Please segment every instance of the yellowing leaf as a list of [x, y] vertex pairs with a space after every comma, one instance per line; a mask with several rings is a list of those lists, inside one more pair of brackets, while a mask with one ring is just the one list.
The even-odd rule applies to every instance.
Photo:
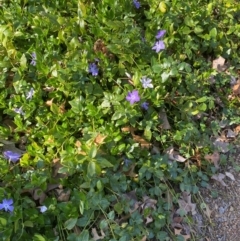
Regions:
[[159, 8], [160, 12], [165, 13], [167, 11], [167, 7], [164, 1], [162, 1], [161, 3], [160, 1]]

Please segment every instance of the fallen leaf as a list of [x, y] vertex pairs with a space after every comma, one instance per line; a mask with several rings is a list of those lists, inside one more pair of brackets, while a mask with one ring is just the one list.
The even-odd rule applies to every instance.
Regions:
[[101, 236], [98, 235], [96, 228], [92, 228], [92, 230], [93, 240], [98, 241], [96, 240], [102, 239], [106, 236], [102, 229], [100, 230], [101, 234]]
[[130, 126], [124, 126], [126, 127], [122, 127], [121, 130], [123, 132], [131, 132], [129, 133], [134, 134], [135, 128], [134, 128]]
[[238, 81], [234, 86], [233, 84], [232, 90], [234, 95], [239, 95], [240, 93], [240, 81]]
[[211, 214], [212, 212], [209, 207], [206, 203], [202, 203], [204, 204], [202, 208], [203, 208], [203, 211], [206, 216], [210, 219], [211, 218]]
[[212, 162], [217, 169], [219, 168], [219, 164], [220, 156], [218, 152], [216, 151], [211, 155], [205, 155], [205, 159], [209, 161], [210, 162]]
[[225, 175], [221, 173], [218, 174], [216, 174], [211, 177], [213, 179], [219, 182], [221, 185], [226, 186], [228, 185], [222, 180], [225, 178]]
[[46, 87], [42, 89], [45, 90], [47, 92], [52, 92], [56, 89], [53, 87]]
[[40, 188], [36, 188], [33, 192], [33, 199], [35, 200], [39, 200], [39, 203], [42, 204], [47, 196], [46, 195]]
[[182, 192], [182, 196], [180, 197], [183, 199], [179, 199], [178, 202], [180, 208], [178, 209], [176, 213], [178, 213], [178, 215], [181, 211], [182, 210], [187, 214], [189, 212], [191, 212], [193, 216], [194, 215], [196, 214], [196, 204], [192, 203], [191, 200], [191, 194], [187, 192]]
[[228, 172], [225, 172], [225, 175], [229, 177], [232, 181], [235, 181], [235, 179], [232, 173]]
[[229, 144], [223, 141], [221, 137], [218, 137], [213, 143], [219, 150], [220, 151], [224, 153], [228, 152], [229, 150]]
[[47, 106], [50, 106], [51, 107], [53, 102], [54, 98], [45, 102]]
[[161, 128], [166, 130], [167, 129], [171, 129], [171, 127], [168, 120], [166, 113], [167, 112], [163, 109], [159, 114], [159, 117], [162, 121], [163, 122], [161, 126], [160, 125]]
[[236, 133], [230, 129], [227, 130], [227, 136], [226, 134], [227, 138], [235, 138], [236, 137]]
[[146, 235], [140, 240], [142, 241], [146, 241], [147, 240], [147, 236]]
[[134, 141], [138, 143], [139, 143], [141, 148], [145, 148], [149, 149], [150, 148], [152, 144], [151, 143], [147, 141], [143, 138], [140, 136], [132, 134], [133, 138]]
[[104, 140], [107, 136], [102, 135], [99, 133], [94, 140], [95, 144], [100, 145], [104, 143]]
[[55, 189], [55, 190], [57, 194], [57, 200], [62, 202], [66, 202], [69, 201], [70, 196], [71, 192], [71, 191], [70, 189], [66, 190], [62, 189]]
[[149, 216], [148, 217], [147, 215], [145, 224], [147, 225], [149, 223], [153, 222], [153, 218]]
[[184, 241], [186, 241], [192, 237], [189, 235], [185, 235], [181, 234], [182, 229], [178, 229], [174, 228], [174, 234], [177, 235], [181, 235], [184, 239]]
[[185, 162], [187, 159], [178, 154], [178, 152], [174, 151], [173, 147], [169, 147], [166, 151], [166, 152], [168, 155], [170, 160], [175, 161], [181, 162]]
[[212, 64], [212, 68], [217, 70], [217, 71], [221, 72], [225, 70], [226, 70], [225, 59], [223, 57], [219, 56], [217, 59], [213, 60]]
[[123, 173], [127, 176], [133, 177], [137, 177], [138, 175], [138, 174], [134, 172], [134, 171], [136, 164], [132, 164], [129, 169], [128, 171], [124, 172]]
[[238, 134], [240, 131], [240, 125], [238, 126], [234, 129], [234, 132]]
[[143, 198], [143, 202], [141, 206], [141, 207], [143, 210], [147, 208], [153, 208], [155, 210], [156, 208], [157, 200], [153, 199], [149, 198], [151, 197], [145, 196]]

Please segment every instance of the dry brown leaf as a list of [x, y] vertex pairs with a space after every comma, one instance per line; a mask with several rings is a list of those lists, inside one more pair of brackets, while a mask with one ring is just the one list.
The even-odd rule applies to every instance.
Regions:
[[204, 210], [203, 211], [206, 216], [210, 219], [211, 218], [211, 214], [212, 212], [207, 204], [204, 205]]
[[153, 222], [153, 218], [151, 216], [147, 216], [146, 219], [145, 224], [147, 225], [149, 223]]
[[240, 131], [240, 125], [238, 126], [234, 129], [234, 132], [238, 134]]
[[226, 186], [228, 185], [222, 180], [225, 178], [225, 175], [221, 173], [218, 174], [216, 174], [211, 177], [213, 179], [219, 182], [221, 185]]
[[229, 138], [235, 138], [237, 134], [233, 131], [230, 129], [228, 129], [227, 132], [226, 137]]
[[171, 127], [168, 120], [166, 113], [167, 112], [163, 109], [159, 114], [159, 117], [162, 121], [163, 122], [161, 126], [159, 126], [163, 129], [168, 130], [166, 129], [171, 129]]
[[186, 241], [192, 237], [189, 235], [185, 235], [181, 234], [182, 230], [183, 229], [180, 229], [174, 228], [174, 234], [177, 235], [181, 235], [184, 239], [184, 241]]
[[196, 214], [196, 204], [192, 203], [191, 200], [191, 194], [187, 192], [182, 192], [182, 196], [180, 197], [183, 199], [179, 199], [178, 202], [180, 208], [177, 211], [178, 215], [180, 212], [180, 210], [184, 210], [186, 213], [191, 212], [193, 216], [194, 215]]
[[94, 47], [93, 48], [95, 52], [102, 52], [105, 56], [108, 52], [107, 48], [103, 40], [99, 39], [94, 43]]
[[44, 87], [43, 90], [45, 90], [47, 92], [52, 92], [56, 89], [53, 87]]
[[232, 90], [234, 95], [239, 95], [240, 93], [240, 81], [238, 81], [234, 86], [233, 84]]
[[46, 104], [46, 105], [51, 107], [54, 99], [53, 97], [52, 99], [45, 102]]
[[166, 151], [166, 152], [168, 155], [170, 160], [175, 161], [181, 162], [185, 162], [187, 159], [181, 156], [181, 154], [180, 156], [178, 152], [174, 151], [174, 148], [173, 147], [169, 147]]
[[149, 149], [150, 148], [152, 144], [150, 143], [140, 136], [132, 134], [133, 138], [133, 140], [140, 144], [141, 149], [142, 148], [146, 148]]
[[128, 171], [124, 172], [123, 173], [127, 176], [133, 177], [137, 177], [139, 175], [134, 172], [134, 171], [136, 164], [132, 164], [129, 169]]
[[134, 134], [134, 132], [136, 129], [130, 126], [124, 126], [126, 127], [122, 127], [121, 130], [123, 132], [131, 132], [129, 133]]
[[70, 189], [66, 190], [62, 189], [55, 189], [55, 190], [57, 194], [57, 200], [62, 202], [66, 202], [69, 201], [70, 196], [71, 192], [71, 191]]
[[86, 152], [82, 151], [81, 146], [82, 145], [80, 141], [78, 139], [75, 143], [75, 145], [77, 148], [77, 153], [82, 155], [86, 155]]
[[104, 139], [108, 136], [106, 136], [99, 134], [98, 134], [94, 140], [95, 144], [100, 145], [104, 143]]
[[39, 200], [39, 202], [41, 205], [44, 201], [46, 197], [46, 195], [40, 188], [36, 188], [33, 192], [33, 199], [35, 200]]
[[66, 112], [65, 107], [65, 102], [61, 104], [59, 108], [59, 113], [63, 114], [64, 113]]
[[220, 72], [224, 71], [225, 69], [226, 71], [225, 60], [223, 57], [219, 56], [217, 59], [213, 60], [212, 67], [214, 69], [218, 70]]
[[59, 187], [61, 185], [59, 184], [48, 184], [47, 187], [47, 192], [48, 192]]
[[235, 179], [232, 173], [228, 172], [225, 172], [225, 175], [231, 179], [233, 181], [235, 181]]
[[147, 240], [147, 236], [146, 235], [140, 240], [142, 241], [146, 241]]
[[106, 236], [102, 229], [99, 231], [101, 232], [101, 236], [98, 235], [96, 228], [92, 228], [92, 230], [93, 240], [98, 241], [96, 240], [103, 239], [104, 239], [105, 235]]
[[141, 206], [141, 207], [143, 210], [147, 208], [153, 208], [155, 210], [156, 208], [157, 200], [153, 199], [149, 198], [151, 197], [145, 196], [143, 198], [143, 202]]
[[213, 163], [217, 170], [219, 167], [220, 156], [219, 154], [216, 150], [213, 154], [209, 155], [205, 155], [205, 159], [208, 160], [208, 161]]
[[219, 150], [220, 151], [223, 153], [227, 153], [229, 150], [229, 144], [225, 142], [224, 142], [222, 137], [218, 137], [213, 143]]

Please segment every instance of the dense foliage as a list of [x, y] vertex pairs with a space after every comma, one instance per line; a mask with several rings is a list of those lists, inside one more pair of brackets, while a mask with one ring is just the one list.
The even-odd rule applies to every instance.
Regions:
[[[230, 82], [237, 74], [239, 67], [240, 7], [238, 1], [230, 0], [215, 1], [151, 0], [70, 0], [10, 0], [0, 1], [1, 22], [0, 31], [0, 109], [1, 113], [0, 140], [2, 144], [0, 194], [0, 240], [64, 240], [75, 241], [101, 240], [112, 241], [146, 240], [184, 240], [182, 235], [173, 235], [170, 225], [172, 213], [178, 208], [178, 193], [184, 190], [196, 195], [200, 186], [207, 186], [209, 175], [217, 170], [203, 157], [214, 150], [213, 137], [219, 133], [221, 120], [225, 120], [230, 124], [239, 123], [238, 98], [227, 98], [232, 93]], [[228, 71], [218, 71], [212, 67], [212, 61], [220, 55], [228, 62]], [[188, 214], [180, 212], [181, 216], [187, 218]]]

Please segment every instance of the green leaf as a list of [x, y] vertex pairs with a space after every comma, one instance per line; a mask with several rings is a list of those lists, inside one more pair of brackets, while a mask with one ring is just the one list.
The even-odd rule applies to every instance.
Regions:
[[26, 70], [27, 65], [26, 67], [27, 61], [25, 54], [23, 54], [20, 59], [20, 65], [24, 71], [25, 68]]
[[68, 219], [64, 224], [64, 227], [69, 230], [73, 229], [76, 224], [78, 219], [76, 218], [72, 218]]
[[161, 74], [162, 82], [163, 83], [169, 78], [170, 74], [165, 72]]
[[75, 99], [71, 101], [69, 101], [70, 106], [71, 104], [72, 110], [73, 112], [78, 114], [82, 112], [83, 111], [83, 107], [82, 104], [84, 103], [84, 99], [81, 95], [80, 97]]
[[122, 112], [117, 111], [117, 112], [114, 113], [111, 119], [113, 120], [117, 120], [121, 118], [122, 116]]
[[57, 105], [53, 103], [52, 103], [50, 107], [50, 110], [55, 114], [59, 114], [59, 109]]
[[216, 28], [212, 28], [209, 34], [212, 38], [216, 38], [217, 34], [217, 29]]
[[96, 155], [97, 153], [97, 147], [94, 145], [92, 145], [90, 150], [89, 151], [89, 157], [93, 159]]
[[34, 226], [33, 222], [28, 220], [29, 221], [25, 221], [24, 223], [24, 227], [34, 227]]
[[88, 176], [93, 177], [91, 176], [97, 175], [101, 173], [101, 169], [99, 165], [94, 161], [90, 161], [88, 164], [87, 172]]
[[98, 160], [97, 161], [102, 168], [110, 167], [114, 167], [113, 166], [107, 159], [100, 157], [96, 159]]
[[35, 234], [33, 238], [33, 241], [46, 241], [46, 240], [43, 236], [39, 234]]
[[81, 241], [89, 241], [89, 231], [87, 230], [83, 230], [80, 235], [78, 240]]
[[0, 217], [0, 226], [2, 227], [7, 225], [7, 220], [4, 218]]
[[197, 104], [198, 103], [206, 102], [208, 99], [209, 98], [205, 96], [203, 97], [202, 97], [196, 100]]

